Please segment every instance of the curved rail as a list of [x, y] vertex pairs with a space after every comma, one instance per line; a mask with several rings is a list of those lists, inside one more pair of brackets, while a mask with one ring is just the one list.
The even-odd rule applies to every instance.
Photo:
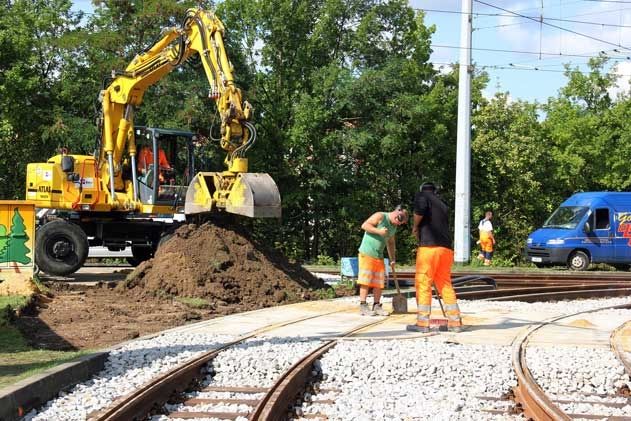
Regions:
[[300, 318], [289, 321], [263, 327], [209, 352], [195, 358], [149, 381], [133, 392], [118, 399], [109, 406], [88, 416], [88, 421], [123, 421], [141, 419], [156, 405], [166, 402], [173, 393], [183, 391], [194, 380], [203, 377], [202, 368], [211, 361], [221, 352], [245, 341], [262, 333], [292, 324], [343, 311], [339, 310]]
[[627, 321], [621, 325], [616, 328], [612, 333], [610, 337], [610, 344], [612, 349], [618, 358], [624, 366], [626, 371], [629, 376], [631, 376], [631, 358], [628, 357], [624, 350], [622, 336], [631, 336], [631, 321]]
[[[307, 383], [314, 363], [333, 347], [337, 343], [337, 339], [333, 339], [328, 341], [305, 356], [286, 371], [269, 390], [249, 417], [250, 421], [278, 421], [286, 419], [287, 408], [300, 390], [302, 390]], [[347, 337], [367, 328], [382, 323], [388, 319], [383, 319], [377, 321], [368, 323], [353, 329], [339, 336], [341, 337]]]
[[522, 405], [525, 416], [540, 421], [545, 421], [552, 420], [557, 421], [564, 420], [564, 421], [572, 419], [551, 401], [533, 377], [527, 365], [525, 352], [527, 344], [532, 334], [536, 331], [545, 326], [562, 319], [582, 314], [611, 309], [627, 309], [631, 308], [631, 304], [625, 304], [623, 305], [611, 306], [579, 312], [573, 314], [560, 316], [543, 321], [524, 332], [515, 339], [513, 343], [512, 358], [514, 368], [517, 376], [518, 384], [513, 390], [515, 396], [515, 400]]

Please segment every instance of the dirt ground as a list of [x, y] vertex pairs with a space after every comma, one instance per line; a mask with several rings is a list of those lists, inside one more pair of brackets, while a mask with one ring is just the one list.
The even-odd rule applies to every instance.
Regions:
[[[225, 309], [222, 313], [215, 310], [192, 308], [173, 299], [147, 297], [143, 299], [127, 296], [116, 291], [114, 283], [103, 283], [96, 286], [72, 285], [54, 282], [49, 284], [51, 298], [41, 297], [13, 322], [32, 345], [37, 348], [60, 350], [97, 349], [112, 345], [144, 335], [192, 322], [228, 314], [232, 309]], [[236, 307], [231, 311], [239, 311]]]
[[[170, 239], [161, 245], [153, 259], [144, 262], [119, 282], [99, 282], [94, 286], [79, 285], [66, 282], [46, 282], [50, 290], [47, 296], [41, 296], [16, 319], [15, 323], [31, 345], [37, 348], [61, 350], [98, 349], [151, 333], [193, 322], [244, 311], [330, 296], [331, 292], [324, 283], [299, 265], [290, 263], [286, 258], [265, 245], [251, 240], [247, 234], [232, 227], [206, 223], [200, 226], [186, 225], [179, 228]], [[352, 291], [340, 291], [341, 295], [348, 295]]]

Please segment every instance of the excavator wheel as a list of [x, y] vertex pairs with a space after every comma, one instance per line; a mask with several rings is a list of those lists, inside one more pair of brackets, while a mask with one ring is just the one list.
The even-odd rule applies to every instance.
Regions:
[[76, 272], [84, 263], [88, 255], [89, 247], [87, 236], [83, 230], [78, 226], [65, 220], [58, 219], [47, 223], [39, 228], [36, 233], [35, 250], [35, 257], [37, 266], [44, 272], [53, 275], [65, 276]]

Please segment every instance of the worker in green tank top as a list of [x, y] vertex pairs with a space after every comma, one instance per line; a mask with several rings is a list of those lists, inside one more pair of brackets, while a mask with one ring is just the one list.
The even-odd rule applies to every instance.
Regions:
[[[360, 288], [360, 314], [365, 315], [378, 315], [387, 316], [389, 313], [383, 309], [380, 299], [385, 282], [385, 269], [383, 251], [387, 248], [391, 266], [393, 269], [396, 262], [396, 255], [395, 236], [398, 226], [407, 222], [408, 215], [406, 210], [399, 207], [390, 212], [376, 212], [365, 221], [361, 227], [365, 232], [359, 250], [359, 263], [358, 284]], [[366, 299], [370, 288], [373, 289], [374, 302], [372, 308], [369, 308]]]

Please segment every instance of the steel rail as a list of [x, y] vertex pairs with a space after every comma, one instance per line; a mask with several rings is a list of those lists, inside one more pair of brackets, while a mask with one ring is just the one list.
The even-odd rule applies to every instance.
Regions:
[[526, 347], [534, 332], [547, 325], [569, 317], [611, 309], [627, 309], [631, 308], [631, 304], [623, 304], [625, 305], [610, 306], [579, 312], [572, 314], [559, 316], [545, 320], [530, 328], [526, 331], [517, 336], [513, 342], [512, 357], [513, 366], [518, 380], [518, 384], [513, 390], [516, 402], [521, 403], [525, 416], [540, 421], [546, 421], [550, 420], [557, 421], [567, 421], [573, 419], [558, 407], [546, 394], [536, 381], [528, 368], [526, 360]]
[[345, 311], [337, 310], [320, 314], [299, 318], [289, 321], [266, 326], [241, 337], [220, 347], [192, 359], [167, 372], [152, 379], [134, 391], [116, 400], [108, 407], [88, 415], [88, 421], [128, 421], [145, 417], [155, 405], [160, 405], [167, 401], [172, 394], [185, 390], [192, 381], [203, 377], [202, 369], [221, 352], [260, 334], [275, 329], [315, 318]]
[[627, 321], [616, 328], [612, 333], [610, 337], [610, 345], [612, 349], [625, 368], [626, 373], [631, 377], [631, 359], [627, 354], [624, 349], [623, 342], [623, 336], [631, 336], [631, 321]]
[[[302, 358], [285, 372], [281, 376], [270, 389], [256, 407], [249, 417], [249, 421], [279, 421], [287, 419], [287, 410], [290, 404], [298, 393], [303, 390], [307, 383], [314, 363], [333, 347], [337, 344], [338, 339], [331, 339], [326, 342]], [[383, 319], [377, 321], [368, 323], [353, 329], [340, 335], [340, 338], [351, 336], [360, 331], [384, 322], [389, 319]]]
[[610, 296], [621, 296], [631, 294], [631, 286], [620, 287], [618, 284], [606, 285], [608, 284], [601, 284], [597, 285], [560, 286], [548, 287], [541, 287], [521, 288], [490, 290], [483, 291], [461, 292], [457, 294], [458, 299], [463, 299], [472, 300], [476, 299], [492, 301], [512, 301], [533, 302], [543, 300], [559, 300], [571, 298], [588, 298]]

